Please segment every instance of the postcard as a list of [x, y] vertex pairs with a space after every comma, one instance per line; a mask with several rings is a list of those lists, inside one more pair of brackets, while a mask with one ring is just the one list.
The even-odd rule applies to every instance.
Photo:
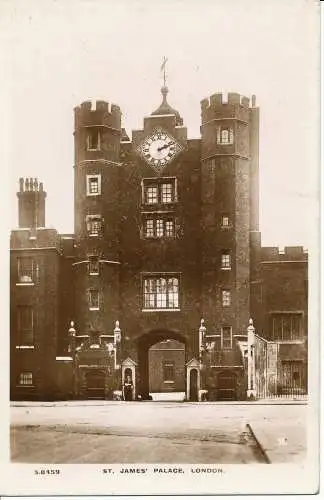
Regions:
[[2, 337], [1, 495], [169, 495], [315, 493], [319, 487], [319, 261], [320, 255], [319, 196], [319, 2], [301, 0], [182, 1], [39, 1], [4, 2], [0, 4], [4, 68], [4, 162], [2, 192], [4, 228], [2, 241], [4, 278], [2, 284], [4, 323]]

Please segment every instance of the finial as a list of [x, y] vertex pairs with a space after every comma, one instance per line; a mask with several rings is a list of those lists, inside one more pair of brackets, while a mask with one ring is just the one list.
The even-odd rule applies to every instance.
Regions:
[[119, 328], [119, 322], [120, 321], [116, 320], [115, 325], [116, 328]]
[[253, 326], [253, 320], [251, 317], [249, 320], [249, 325], [252, 326]]
[[20, 191], [21, 192], [25, 191], [24, 190], [24, 180], [25, 179], [21, 178], [19, 179]]
[[205, 322], [203, 318], [202, 317], [200, 324], [199, 332], [203, 334], [206, 332], [206, 328], [204, 324], [204, 322]]
[[76, 332], [74, 325], [74, 321], [71, 321], [70, 324], [69, 333], [71, 336], [75, 336]]
[[164, 88], [168, 88], [166, 86], [166, 64], [168, 60], [169, 59], [164, 56], [163, 59], [161, 67], [161, 71], [163, 71], [163, 85], [162, 89]]

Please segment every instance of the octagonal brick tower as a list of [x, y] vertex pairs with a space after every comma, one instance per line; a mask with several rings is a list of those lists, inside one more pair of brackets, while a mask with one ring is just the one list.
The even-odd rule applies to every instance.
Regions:
[[118, 317], [119, 275], [119, 184], [121, 125], [121, 112], [119, 106], [102, 101], [96, 101], [95, 106], [90, 102], [83, 102], [80, 106], [75, 108], [75, 154], [74, 177], [76, 260], [74, 267], [74, 279], [76, 322], [79, 334], [88, 333], [90, 329], [97, 332], [101, 335], [111, 334], [115, 321]]
[[[250, 312], [250, 296], [251, 264], [251, 243], [258, 239], [259, 232], [258, 195], [259, 197], [258, 176], [259, 111], [255, 104], [255, 96], [252, 97], [252, 107], [248, 98], [235, 93], [229, 93], [227, 99], [221, 94], [216, 94], [201, 102], [202, 123], [201, 127], [202, 141], [201, 157], [202, 179], [202, 206], [201, 210], [202, 236], [202, 266], [203, 302], [207, 317], [211, 318], [212, 328], [217, 335], [221, 335], [222, 328], [231, 328], [232, 335], [244, 335]], [[225, 308], [222, 302], [222, 297], [229, 298]]]

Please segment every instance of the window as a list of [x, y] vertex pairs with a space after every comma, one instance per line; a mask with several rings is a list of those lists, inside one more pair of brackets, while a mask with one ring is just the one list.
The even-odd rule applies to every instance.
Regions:
[[225, 250], [222, 252], [221, 259], [221, 268], [224, 269], [231, 269], [231, 256], [229, 251]]
[[173, 203], [177, 201], [176, 188], [176, 178], [161, 178], [159, 179], [143, 179], [143, 202], [147, 204], [166, 204]]
[[298, 313], [280, 313], [271, 315], [271, 321], [270, 319], [271, 327], [271, 339], [279, 341], [288, 341], [302, 339], [303, 334], [302, 323], [302, 314]]
[[222, 327], [221, 336], [221, 345], [223, 349], [231, 349], [232, 347], [232, 330], [231, 326], [224, 326]]
[[101, 146], [101, 141], [100, 132], [97, 128], [93, 128], [89, 130], [87, 137], [87, 149], [90, 150], [100, 150]]
[[152, 214], [152, 217], [146, 219], [145, 222], [144, 232], [145, 238], [160, 238], [164, 237], [171, 238], [175, 236], [175, 226], [173, 218], [163, 218], [157, 217]]
[[162, 203], [170, 203], [174, 201], [173, 184], [171, 183], [165, 183], [161, 184], [161, 199]]
[[19, 376], [19, 385], [29, 386], [33, 385], [33, 373], [31, 372], [21, 372]]
[[89, 309], [92, 310], [99, 310], [99, 290], [95, 289], [91, 289], [88, 291], [89, 297]]
[[221, 224], [223, 228], [226, 228], [230, 226], [229, 219], [229, 217], [227, 216], [222, 216], [221, 220]]
[[90, 276], [91, 275], [99, 275], [99, 258], [96, 256], [89, 256], [89, 267], [88, 267]]
[[17, 311], [17, 319], [18, 341], [19, 345], [33, 345], [34, 341], [34, 319], [33, 308], [30, 306], [18, 306]]
[[34, 262], [32, 258], [28, 257], [20, 257], [22, 258], [18, 258], [18, 283], [23, 284], [29, 284], [34, 282]]
[[161, 277], [152, 276], [144, 279], [143, 283], [144, 287], [143, 294], [144, 309], [179, 309], [179, 279], [171, 276]]
[[97, 237], [101, 235], [102, 231], [102, 218], [98, 215], [87, 215], [86, 219], [87, 229], [88, 236], [95, 237]]
[[99, 175], [87, 175], [87, 196], [96, 196], [101, 194], [101, 175], [97, 174]]
[[145, 202], [148, 204], [154, 204], [158, 203], [158, 190], [157, 186], [147, 186], [145, 190]]
[[223, 307], [227, 307], [231, 306], [231, 292], [228, 290], [222, 290], [222, 305]]
[[280, 375], [280, 381], [285, 389], [302, 388], [306, 386], [306, 374], [305, 365], [302, 361], [294, 360], [286, 360], [281, 362], [282, 369]]
[[233, 135], [233, 131], [231, 128], [227, 127], [222, 127], [218, 129], [217, 138], [218, 145], [219, 144], [233, 144], [234, 137]]
[[174, 382], [175, 378], [175, 365], [174, 361], [170, 360], [165, 360], [162, 362], [163, 380], [165, 382]]

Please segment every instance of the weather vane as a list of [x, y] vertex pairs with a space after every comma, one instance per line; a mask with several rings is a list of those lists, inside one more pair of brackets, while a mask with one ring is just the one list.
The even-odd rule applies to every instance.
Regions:
[[161, 71], [163, 71], [163, 78], [164, 86], [166, 86], [166, 64], [168, 60], [168, 57], [167, 59], [164, 55], [163, 60], [161, 67]]

